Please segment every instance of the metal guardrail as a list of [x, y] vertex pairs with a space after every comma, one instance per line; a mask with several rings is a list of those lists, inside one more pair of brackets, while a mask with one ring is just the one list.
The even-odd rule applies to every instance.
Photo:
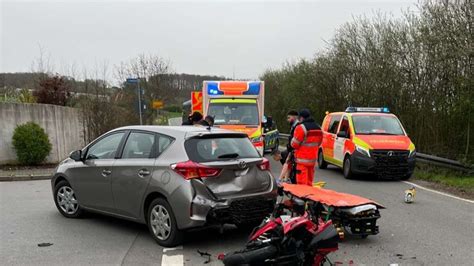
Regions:
[[[474, 169], [461, 163], [461, 162], [432, 155], [431, 155], [418, 152], [416, 154], [416, 160], [423, 163], [451, 169], [470, 173], [474, 173]], [[288, 139], [289, 135], [289, 134], [280, 133], [279, 135], [279, 139], [283, 139], [284, 140]]]

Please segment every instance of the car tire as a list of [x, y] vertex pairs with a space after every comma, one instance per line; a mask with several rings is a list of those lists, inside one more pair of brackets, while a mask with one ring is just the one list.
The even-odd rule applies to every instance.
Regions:
[[57, 208], [60, 213], [64, 216], [68, 218], [79, 218], [84, 213], [80, 206], [77, 198], [75, 193], [70, 184], [66, 180], [62, 180], [55, 185], [54, 192], [54, 201]]
[[174, 247], [181, 244], [183, 239], [183, 232], [179, 230], [177, 226], [177, 222], [171, 207], [165, 199], [161, 198], [155, 198], [151, 203], [148, 209], [147, 214], [147, 224], [150, 232], [152, 236], [159, 245], [166, 247]]
[[326, 161], [324, 159], [322, 149], [320, 149], [318, 153], [318, 168], [321, 169], [326, 169], [328, 165]]
[[344, 160], [343, 167], [343, 174], [345, 179], [353, 179], [354, 177], [354, 175], [352, 171], [352, 161], [350, 156], [346, 156]]

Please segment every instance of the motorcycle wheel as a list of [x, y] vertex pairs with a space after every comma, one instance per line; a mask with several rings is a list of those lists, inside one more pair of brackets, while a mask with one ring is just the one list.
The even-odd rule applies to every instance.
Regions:
[[266, 260], [274, 258], [277, 254], [278, 250], [274, 245], [268, 245], [270, 246], [265, 246], [261, 248], [253, 249], [245, 249], [241, 251], [233, 252], [226, 255], [223, 260], [224, 265], [228, 266], [241, 265], [262, 265]]

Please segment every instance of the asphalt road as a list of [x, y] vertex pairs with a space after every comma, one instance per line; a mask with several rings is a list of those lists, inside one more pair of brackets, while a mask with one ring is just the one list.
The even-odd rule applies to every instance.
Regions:
[[[82, 219], [67, 219], [60, 215], [53, 202], [49, 180], [38, 181], [0, 182], [0, 264], [5, 265], [19, 264], [54, 265], [59, 264], [82, 265], [86, 264], [135, 265], [172, 265], [176, 264], [201, 265], [207, 260], [207, 256], [200, 256], [197, 251], [207, 252], [212, 255], [210, 265], [221, 265], [216, 258], [217, 254], [243, 248], [248, 232], [229, 226], [225, 227], [223, 233], [219, 233], [219, 227], [187, 233], [185, 245], [174, 249], [163, 249], [154, 242], [148, 232], [146, 226], [91, 213]], [[360, 195], [373, 199], [387, 207], [379, 221], [380, 234], [363, 239], [348, 236], [340, 245], [340, 249], [329, 257], [334, 261], [341, 262], [348, 266], [351, 261], [356, 265], [474, 265], [474, 204], [418, 188], [415, 204], [405, 204], [403, 200], [404, 192], [410, 185], [399, 181], [345, 180], [337, 169], [327, 170], [317, 170], [316, 179], [327, 182], [327, 188]], [[279, 171], [280, 166], [272, 161], [272, 170], [276, 175]], [[41, 243], [52, 243], [51, 247], [37, 247]]]

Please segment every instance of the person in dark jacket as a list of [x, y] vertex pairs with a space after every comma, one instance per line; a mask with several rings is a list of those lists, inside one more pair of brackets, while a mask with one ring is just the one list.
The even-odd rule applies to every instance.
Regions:
[[199, 112], [195, 111], [188, 117], [188, 121], [185, 121], [181, 124], [184, 125], [199, 125], [203, 119], [203, 115]]
[[288, 143], [285, 151], [281, 152], [279, 159], [283, 166], [282, 171], [280, 175], [280, 180], [283, 180], [288, 178], [289, 177], [289, 173], [291, 169], [291, 153], [293, 149], [291, 146], [291, 141], [293, 137], [295, 127], [297, 126], [298, 122], [298, 112], [294, 110], [290, 110], [287, 114], [287, 121], [290, 125], [290, 133], [288, 139]]
[[291, 146], [291, 142], [293, 137], [295, 128], [298, 124], [299, 121], [298, 120], [299, 113], [298, 112], [294, 110], [290, 110], [287, 114], [287, 121], [290, 125], [290, 133], [288, 138], [287, 149], [286, 151], [285, 162], [287, 157], [290, 154], [293, 149]]
[[182, 126], [188, 126], [192, 125], [191, 117], [190, 116], [186, 119], [188, 120], [184, 120], [182, 123]]
[[212, 127], [214, 124], [214, 117], [209, 115], [207, 115], [204, 120], [200, 121], [199, 124], [203, 126], [210, 127]]

